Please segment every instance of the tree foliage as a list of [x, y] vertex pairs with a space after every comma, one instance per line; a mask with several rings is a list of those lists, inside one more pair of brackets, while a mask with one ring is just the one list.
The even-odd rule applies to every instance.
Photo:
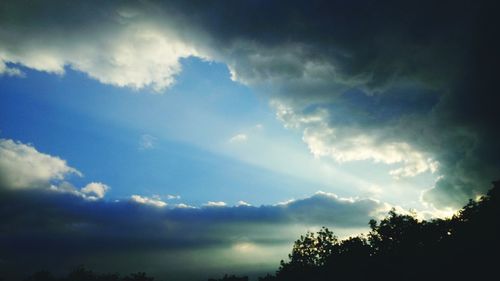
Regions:
[[415, 214], [399, 214], [393, 209], [379, 222], [373, 220], [369, 221], [370, 231], [367, 236], [362, 235], [342, 240], [338, 240], [329, 229], [323, 228], [317, 233], [308, 233], [295, 242], [288, 261], [281, 261], [280, 267], [274, 276], [269, 275], [259, 280], [263, 281], [274, 280], [278, 281], [309, 280], [367, 280], [375, 278], [389, 280], [422, 280], [426, 279], [459, 280], [482, 280], [489, 279], [496, 274], [495, 268], [499, 265], [500, 245], [498, 240], [500, 232], [500, 182], [494, 182], [494, 188], [485, 196], [476, 201], [471, 200], [454, 216], [448, 219], [418, 220]]

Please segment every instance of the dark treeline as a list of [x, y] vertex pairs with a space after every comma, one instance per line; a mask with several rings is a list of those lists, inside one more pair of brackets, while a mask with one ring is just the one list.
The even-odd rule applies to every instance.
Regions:
[[[398, 214], [393, 210], [389, 212], [388, 216], [379, 222], [370, 220], [370, 233], [340, 240], [326, 227], [315, 233], [308, 233], [302, 236], [295, 242], [288, 261], [283, 261], [275, 274], [259, 278], [259, 281], [276, 281], [363, 280], [494, 280], [500, 265], [499, 239], [500, 225], [500, 181], [497, 181], [487, 195], [476, 201], [472, 200], [450, 219], [418, 220], [414, 214]], [[36, 273], [25, 281], [154, 281], [143, 272], [122, 277], [117, 274], [96, 274], [79, 266], [66, 277], [56, 278], [44, 271]], [[248, 281], [247, 277], [225, 276], [220, 279], [209, 279], [209, 281]]]
[[53, 276], [50, 272], [46, 271], [41, 271], [34, 274], [26, 279], [24, 281], [154, 281], [154, 277], [149, 277], [143, 272], [134, 273], [127, 276], [121, 277], [118, 273], [108, 274], [110, 273], [103, 274], [99, 274], [92, 271], [84, 268], [83, 266], [79, 266], [68, 274], [67, 276], [61, 278], [57, 278]]

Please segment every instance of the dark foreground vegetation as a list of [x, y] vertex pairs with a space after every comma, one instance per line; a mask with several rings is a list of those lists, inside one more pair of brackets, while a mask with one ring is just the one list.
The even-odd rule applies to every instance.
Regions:
[[500, 263], [499, 241], [500, 219], [500, 182], [495, 182], [494, 187], [488, 194], [477, 201], [471, 201], [450, 219], [437, 219], [429, 221], [419, 221], [412, 215], [402, 215], [390, 210], [387, 217], [379, 222], [373, 220], [369, 222], [371, 230], [368, 235], [353, 237], [339, 241], [329, 229], [324, 228], [316, 234], [308, 233], [296, 241], [287, 263], [283, 261], [275, 276], [266, 276], [260, 281], [280, 280], [430, 280], [497, 280]]
[[[275, 274], [259, 278], [260, 281], [287, 281], [302, 280], [306, 281], [329, 280], [497, 280], [500, 263], [499, 241], [500, 235], [500, 181], [496, 181], [488, 194], [477, 201], [471, 201], [450, 219], [418, 220], [414, 215], [398, 214], [393, 210], [380, 223], [372, 219], [369, 223], [371, 230], [367, 235], [362, 235], [342, 240], [337, 239], [329, 229], [325, 228], [316, 233], [307, 233], [295, 242], [288, 261], [282, 261], [279, 269]], [[72, 272], [67, 277], [56, 278], [47, 272], [38, 272], [25, 280], [29, 281], [154, 281], [143, 272], [124, 277], [114, 274], [97, 274], [80, 267]], [[221, 279], [210, 279], [210, 281], [248, 281], [247, 277], [226, 276]]]

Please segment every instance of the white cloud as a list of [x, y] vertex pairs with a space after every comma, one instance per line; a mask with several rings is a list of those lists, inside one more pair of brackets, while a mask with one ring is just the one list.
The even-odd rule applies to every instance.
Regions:
[[134, 202], [141, 204], [148, 205], [156, 207], [163, 207], [167, 206], [167, 203], [158, 199], [152, 198], [147, 197], [138, 195], [132, 195], [130, 198], [131, 201]]
[[274, 206], [283, 206], [287, 205], [296, 201], [296, 199], [287, 199], [289, 200], [282, 201], [275, 204]]
[[151, 135], [147, 134], [143, 134], [140, 138], [139, 143], [139, 148], [140, 150], [144, 150], [153, 149], [156, 145], [157, 138]]
[[311, 153], [317, 157], [328, 156], [339, 162], [345, 162], [367, 160], [371, 160], [377, 163], [392, 164], [402, 164], [402, 167], [394, 169], [389, 172], [394, 178], [411, 177], [428, 171], [435, 172], [437, 164], [435, 161], [415, 149], [405, 142], [378, 142], [375, 137], [360, 133], [356, 134], [336, 134], [335, 129], [329, 127], [324, 123], [317, 127], [307, 127], [304, 131], [303, 140], [308, 146]]
[[72, 174], [83, 176], [78, 170], [69, 166], [66, 161], [58, 157], [42, 153], [38, 151], [31, 145], [18, 142], [8, 139], [0, 139], [0, 182], [4, 187], [13, 189], [24, 188], [49, 188], [50, 182], [63, 180], [67, 176]]
[[88, 184], [83, 188], [82, 187], [81, 192], [87, 195], [92, 194], [94, 194], [90, 196], [94, 196], [99, 199], [103, 198], [108, 190], [111, 188], [105, 184], [98, 182], [92, 182]]
[[97, 200], [103, 198], [110, 187], [100, 182], [91, 182], [81, 189], [76, 188], [73, 184], [65, 180], [67, 176], [71, 174], [82, 175], [78, 170], [67, 165], [66, 161], [57, 157], [42, 153], [38, 151], [31, 145], [7, 139], [0, 139], [0, 188], [15, 189], [41, 189], [64, 193], [68, 193], [89, 200]]
[[209, 207], [224, 207], [228, 205], [225, 202], [221, 201], [208, 201], [207, 203], [202, 206]]
[[347, 198], [339, 197], [337, 194], [329, 192], [325, 192], [320, 190], [315, 193], [315, 196], [323, 197], [328, 198], [332, 200], [341, 202], [352, 203], [356, 202], [357, 201], [353, 198]]
[[248, 138], [246, 134], [238, 134], [234, 136], [229, 139], [229, 143], [239, 143], [246, 142]]
[[181, 198], [181, 196], [179, 195], [173, 195], [169, 194], [165, 197], [167, 197], [167, 200], [176, 200]]
[[241, 201], [238, 201], [236, 206], [252, 206], [252, 205], [244, 201], [240, 200]]
[[82, 26], [74, 23], [63, 23], [59, 26], [48, 24], [44, 25], [43, 32], [32, 25], [33, 21], [18, 22], [14, 25], [5, 24], [6, 28], [0, 36], [0, 73], [11, 75], [21, 75], [20, 70], [16, 68], [6, 67], [6, 63], [14, 63], [33, 69], [58, 74], [64, 74], [66, 67], [83, 72], [102, 83], [123, 87], [140, 88], [151, 87], [156, 91], [160, 91], [172, 85], [175, 81], [175, 77], [181, 70], [180, 59], [192, 56], [207, 57], [199, 53], [193, 45], [187, 42], [167, 24], [163, 23], [158, 19], [154, 21], [150, 16], [144, 14], [139, 9], [133, 13], [122, 13], [119, 6], [114, 6], [112, 11], [108, 11], [106, 18], [94, 18], [97, 24], [82, 22]]
[[54, 192], [71, 194], [75, 196], [83, 198], [83, 199], [93, 201], [102, 199], [110, 188], [110, 187], [102, 183], [93, 182], [88, 184], [83, 188], [79, 189], [72, 184], [66, 181], [63, 181], [57, 184], [53, 184], [47, 189]]
[[175, 208], [186, 209], [195, 209], [196, 207], [182, 203], [180, 203], [173, 206], [177, 207]]
[[311, 153], [316, 157], [330, 157], [340, 163], [345, 162], [368, 160], [378, 163], [382, 163], [390, 165], [400, 163], [401, 167], [390, 170], [389, 174], [397, 179], [403, 177], [412, 177], [428, 171], [434, 173], [437, 169], [438, 163], [427, 155], [417, 150], [406, 142], [400, 141], [392, 141], [380, 140], [379, 136], [375, 134], [370, 135], [362, 131], [355, 128], [336, 128], [329, 125], [328, 120], [328, 111], [320, 108], [315, 111], [306, 114], [302, 113], [296, 113], [292, 107], [279, 102], [276, 100], [271, 103], [276, 109], [276, 117], [288, 128], [303, 129], [303, 140], [307, 145]]

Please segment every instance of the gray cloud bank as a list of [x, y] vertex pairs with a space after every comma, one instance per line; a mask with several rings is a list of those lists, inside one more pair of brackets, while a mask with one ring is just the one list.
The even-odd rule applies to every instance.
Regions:
[[[101, 200], [88, 200], [73, 194], [42, 190], [0, 191], [0, 211], [2, 222], [0, 229], [1, 264], [0, 273], [5, 277], [18, 277], [25, 273], [46, 269], [61, 272], [82, 263], [99, 270], [114, 271], [147, 270], [158, 276], [170, 276], [169, 271], [175, 272], [174, 276], [186, 274], [189, 270], [177, 272], [175, 257], [167, 254], [187, 255], [185, 261], [202, 278], [208, 261], [220, 272], [225, 267], [234, 270], [235, 264], [252, 265], [249, 261], [240, 261], [240, 255], [252, 255], [252, 259], [260, 259], [261, 265], [252, 269], [264, 270], [274, 266], [289, 251], [291, 242], [308, 229], [315, 229], [323, 225], [333, 228], [337, 234], [354, 233], [365, 230], [369, 219], [379, 217], [388, 211], [387, 205], [369, 199], [359, 200], [349, 200], [338, 198], [330, 194], [319, 194], [282, 205], [253, 207], [249, 206], [223, 207], [181, 208], [158, 207], [127, 200], [116, 202]], [[277, 246], [281, 255], [269, 259], [265, 258], [265, 253], [275, 251]], [[218, 252], [232, 253], [233, 261], [224, 261]], [[246, 248], [256, 248], [263, 252], [262, 256], [257, 252], [246, 252]], [[168, 257], [153, 258], [162, 253]], [[103, 256], [113, 257], [106, 261]], [[145, 260], [154, 260], [150, 265]]]
[[421, 198], [439, 208], [460, 206], [467, 199], [484, 192], [490, 181], [499, 176], [500, 164], [498, 97], [495, 78], [499, 45], [494, 31], [498, 25], [493, 2], [484, 1], [306, 1], [143, 1], [138, 3], [133, 1], [72, 1], [70, 5], [64, 1], [37, 2], [27, 1], [3, 1], [0, 5], [0, 71], [7, 75], [21, 74], [20, 65], [43, 71], [62, 73], [66, 66], [81, 71], [104, 83], [138, 88], [150, 87], [159, 92], [172, 85], [181, 69], [179, 58], [195, 56], [227, 63], [233, 79], [267, 93], [274, 102], [278, 116], [286, 126], [303, 131], [303, 138], [312, 153], [320, 157], [331, 157], [339, 162], [368, 160], [398, 166], [390, 172], [394, 178], [410, 177], [431, 171], [440, 176], [434, 188], [426, 192]]

